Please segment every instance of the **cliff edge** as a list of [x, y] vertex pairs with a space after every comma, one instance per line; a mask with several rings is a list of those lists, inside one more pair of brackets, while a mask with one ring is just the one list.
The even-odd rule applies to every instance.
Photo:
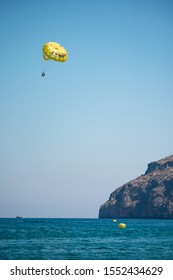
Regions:
[[157, 161], [155, 161], [148, 164], [148, 167], [144, 175], [142, 175], [118, 188], [113, 192], [111, 194], [108, 201], [101, 205], [99, 212], [99, 218], [156, 218], [173, 219], [173, 155], [172, 155]]

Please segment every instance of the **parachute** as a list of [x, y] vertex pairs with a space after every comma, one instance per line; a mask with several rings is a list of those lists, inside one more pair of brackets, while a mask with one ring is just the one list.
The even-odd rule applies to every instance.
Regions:
[[45, 61], [52, 60], [60, 62], [65, 62], [67, 60], [68, 56], [68, 54], [64, 47], [59, 44], [55, 42], [48, 42], [44, 44], [42, 48], [43, 53], [42, 56]]

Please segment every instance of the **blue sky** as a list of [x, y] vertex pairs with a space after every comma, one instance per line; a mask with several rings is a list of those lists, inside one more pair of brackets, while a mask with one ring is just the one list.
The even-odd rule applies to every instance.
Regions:
[[[18, 215], [29, 217], [97, 217], [100, 205], [107, 200], [110, 194], [115, 188], [144, 173], [149, 162], [160, 159], [173, 153], [172, 145], [173, 141], [173, 105], [173, 2], [166, 0], [93, 0], [41, 1], [1, 0], [0, 23], [1, 35], [0, 39], [1, 53], [0, 73], [1, 77], [0, 90], [0, 127], [1, 131], [0, 148], [1, 188], [0, 205], [0, 217], [14, 217]], [[41, 57], [43, 44], [49, 41], [54, 41], [63, 45], [69, 53], [69, 59], [66, 63], [44, 62]], [[47, 73], [44, 79], [39, 76], [43, 70]]]

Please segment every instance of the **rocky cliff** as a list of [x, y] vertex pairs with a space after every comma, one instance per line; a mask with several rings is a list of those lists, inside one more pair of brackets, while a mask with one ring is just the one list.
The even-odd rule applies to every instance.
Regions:
[[109, 200], [100, 207], [99, 214], [99, 218], [165, 218], [169, 219], [173, 218], [173, 155], [165, 158], [158, 161], [152, 162], [148, 164], [148, 167], [144, 175], [142, 175], [118, 188], [111, 194]]

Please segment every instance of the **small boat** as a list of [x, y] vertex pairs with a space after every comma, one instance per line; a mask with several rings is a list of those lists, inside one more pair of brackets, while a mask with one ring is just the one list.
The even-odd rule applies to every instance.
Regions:
[[20, 216], [16, 216], [16, 218], [23, 218]]

